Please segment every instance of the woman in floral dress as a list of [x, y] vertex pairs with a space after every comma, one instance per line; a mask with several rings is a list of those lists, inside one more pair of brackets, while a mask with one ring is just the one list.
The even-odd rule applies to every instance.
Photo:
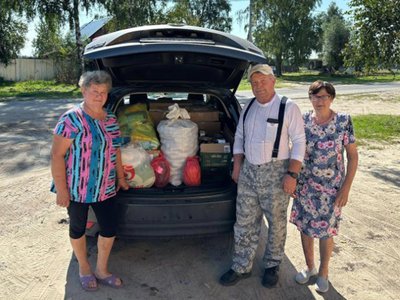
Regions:
[[[303, 284], [307, 283], [311, 276], [318, 275], [315, 285], [316, 291], [323, 293], [328, 291], [329, 287], [328, 276], [329, 262], [334, 246], [333, 237], [338, 234], [339, 224], [341, 217], [341, 208], [347, 204], [350, 190], [356, 171], [358, 163], [358, 154], [356, 146], [353, 126], [351, 118], [348, 114], [334, 112], [331, 107], [336, 94], [332, 84], [318, 80], [309, 86], [309, 96], [314, 110], [303, 115], [305, 125], [306, 141], [306, 152], [301, 172], [299, 178], [290, 218], [290, 222], [296, 225], [301, 234], [301, 239], [307, 267], [297, 274], [295, 278], [298, 283]], [[320, 253], [320, 264], [318, 272], [314, 263], [314, 238], [319, 239]], [[347, 162], [347, 169], [344, 164], [344, 150], [346, 150]]]

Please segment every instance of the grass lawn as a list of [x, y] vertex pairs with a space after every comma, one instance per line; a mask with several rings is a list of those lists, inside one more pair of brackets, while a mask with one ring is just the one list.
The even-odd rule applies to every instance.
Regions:
[[359, 84], [377, 82], [383, 83], [388, 82], [399, 81], [400, 79], [399, 73], [397, 77], [387, 72], [380, 72], [374, 75], [362, 76], [347, 75], [345, 74], [337, 75], [321, 74], [317, 71], [303, 71], [301, 72], [285, 73], [282, 77], [278, 78], [284, 82], [307, 83], [311, 83], [319, 79], [325, 81], [342, 84]]
[[[277, 78], [276, 86], [277, 88], [288, 87], [294, 84], [310, 84], [317, 80], [321, 80], [330, 82], [334, 84], [359, 84], [377, 82], [383, 83], [396, 81], [400, 81], [400, 77], [398, 73], [396, 78], [392, 74], [385, 72], [381, 72], [374, 75], [365, 76], [343, 75], [337, 75], [321, 74], [317, 71], [312, 71], [306, 70], [306, 71], [286, 73], [283, 74], [283, 76]], [[239, 90], [252, 90], [247, 78], [242, 80], [238, 89]]]
[[376, 142], [383, 142], [387, 143], [400, 142], [400, 116], [396, 115], [387, 115], [370, 114], [366, 115], [361, 115], [353, 116], [352, 119], [354, 124], [355, 132], [357, 140], [357, 144], [362, 145], [368, 144], [369, 141]]
[[49, 98], [78, 98], [82, 96], [80, 90], [77, 86], [68, 84], [57, 83], [54, 81], [28, 81], [16, 82], [0, 81], [0, 98], [11, 97], [33, 97], [46, 99]]

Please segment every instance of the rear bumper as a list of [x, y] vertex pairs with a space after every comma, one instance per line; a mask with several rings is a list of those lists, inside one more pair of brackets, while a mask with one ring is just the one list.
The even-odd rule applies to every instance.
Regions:
[[232, 231], [235, 220], [235, 199], [222, 201], [173, 204], [152, 204], [144, 205], [133, 203], [124, 203], [124, 200], [118, 200], [119, 212], [119, 226], [117, 236], [124, 238], [146, 238], [194, 236], [203, 236]]
[[164, 194], [153, 195], [136, 193], [122, 192], [117, 195], [118, 214], [118, 223], [119, 225], [117, 235], [122, 238], [156, 238], [169, 237], [202, 236], [228, 232], [232, 231], [235, 222], [236, 200], [236, 186], [232, 184], [224, 189], [218, 191], [195, 193], [185, 193], [176, 195]]
[[[191, 192], [164, 193], [163, 191], [151, 189], [120, 191], [116, 197], [118, 213], [118, 227], [117, 236], [121, 238], [155, 238], [178, 237], [189, 237], [213, 235], [232, 231], [236, 218], [236, 185], [232, 184], [222, 188], [205, 190], [203, 189], [191, 189]], [[94, 236], [98, 233], [99, 229], [94, 213], [91, 209], [89, 212], [88, 224], [92, 225], [87, 228], [86, 233], [89, 236]]]

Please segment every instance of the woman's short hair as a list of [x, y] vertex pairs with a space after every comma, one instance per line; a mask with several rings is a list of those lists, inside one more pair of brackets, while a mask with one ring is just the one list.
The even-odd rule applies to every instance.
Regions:
[[101, 70], [98, 70], [94, 71], [88, 71], [82, 74], [79, 81], [79, 86], [82, 88], [87, 88], [91, 86], [93, 84], [99, 85], [100, 84], [105, 84], [108, 86], [108, 90], [110, 90], [112, 86], [112, 81], [111, 76], [106, 72]]
[[329, 95], [331, 95], [332, 99], [334, 99], [336, 95], [336, 92], [334, 86], [330, 83], [325, 81], [319, 80], [317, 80], [310, 85], [308, 93], [310, 98], [311, 96], [312, 95], [317, 94], [320, 90], [324, 88]]

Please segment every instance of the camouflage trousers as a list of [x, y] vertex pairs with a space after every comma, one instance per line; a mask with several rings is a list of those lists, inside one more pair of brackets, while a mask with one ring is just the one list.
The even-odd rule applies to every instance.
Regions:
[[234, 228], [234, 235], [235, 245], [234, 249], [232, 269], [237, 272], [246, 273], [251, 271], [254, 258], [257, 250], [263, 217], [264, 214], [268, 222], [268, 233], [267, 242], [263, 259], [264, 267], [268, 268], [276, 266], [280, 264], [284, 255], [284, 249], [287, 232], [287, 209], [289, 202], [289, 196], [283, 190], [282, 183], [288, 167], [289, 160], [275, 160], [262, 165], [253, 165], [244, 159], [239, 177], [238, 184], [238, 194], [236, 208], [236, 215], [237, 219]]

